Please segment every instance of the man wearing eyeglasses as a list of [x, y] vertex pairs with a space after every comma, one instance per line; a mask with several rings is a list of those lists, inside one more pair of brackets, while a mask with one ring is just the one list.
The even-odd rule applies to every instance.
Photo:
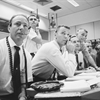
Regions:
[[40, 33], [39, 30], [38, 25], [39, 27], [39, 18], [38, 20], [35, 14], [34, 15], [30, 15], [28, 18], [30, 25], [30, 29], [29, 27], [30, 31], [30, 32], [26, 39], [25, 38], [24, 45], [27, 50], [32, 56], [33, 58], [34, 56], [35, 55], [37, 51], [40, 47], [42, 44], [42, 38]]

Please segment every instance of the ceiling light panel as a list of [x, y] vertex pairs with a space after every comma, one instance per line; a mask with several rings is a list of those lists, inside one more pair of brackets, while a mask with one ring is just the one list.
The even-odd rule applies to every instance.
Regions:
[[78, 3], [73, 0], [66, 0], [74, 6], [77, 7], [80, 5]]

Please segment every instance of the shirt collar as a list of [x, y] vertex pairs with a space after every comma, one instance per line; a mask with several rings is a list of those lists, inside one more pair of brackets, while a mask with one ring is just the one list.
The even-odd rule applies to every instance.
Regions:
[[60, 47], [56, 40], [53, 40], [53, 42], [59, 49], [60, 51]]
[[[9, 35], [8, 40], [11, 48], [18, 45], [15, 44], [15, 43]], [[22, 44], [21, 46], [17, 46], [19, 47], [22, 48]]]
[[32, 28], [31, 27], [30, 32], [34, 32], [33, 31], [35, 32], [36, 31]]

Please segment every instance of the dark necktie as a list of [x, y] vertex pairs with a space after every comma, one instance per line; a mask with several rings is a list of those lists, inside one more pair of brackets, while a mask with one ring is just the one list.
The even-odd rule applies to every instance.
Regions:
[[18, 96], [21, 91], [21, 84], [20, 71], [20, 59], [19, 52], [20, 48], [16, 46], [14, 46], [15, 48], [14, 60], [14, 64], [13, 77], [13, 85], [15, 97], [18, 98]]
[[62, 54], [62, 49], [60, 47], [60, 51]]
[[77, 68], [79, 71], [79, 65], [78, 54], [76, 54], [76, 56]]
[[81, 70], [82, 68], [82, 62], [79, 62], [79, 58], [77, 53], [76, 55], [76, 59], [77, 63], [77, 70]]

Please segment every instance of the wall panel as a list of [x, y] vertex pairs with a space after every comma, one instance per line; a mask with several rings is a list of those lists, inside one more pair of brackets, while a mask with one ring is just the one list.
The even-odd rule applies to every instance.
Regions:
[[95, 23], [94, 21], [94, 28], [95, 36], [96, 40], [98, 38], [100, 38], [100, 21], [96, 21]]

